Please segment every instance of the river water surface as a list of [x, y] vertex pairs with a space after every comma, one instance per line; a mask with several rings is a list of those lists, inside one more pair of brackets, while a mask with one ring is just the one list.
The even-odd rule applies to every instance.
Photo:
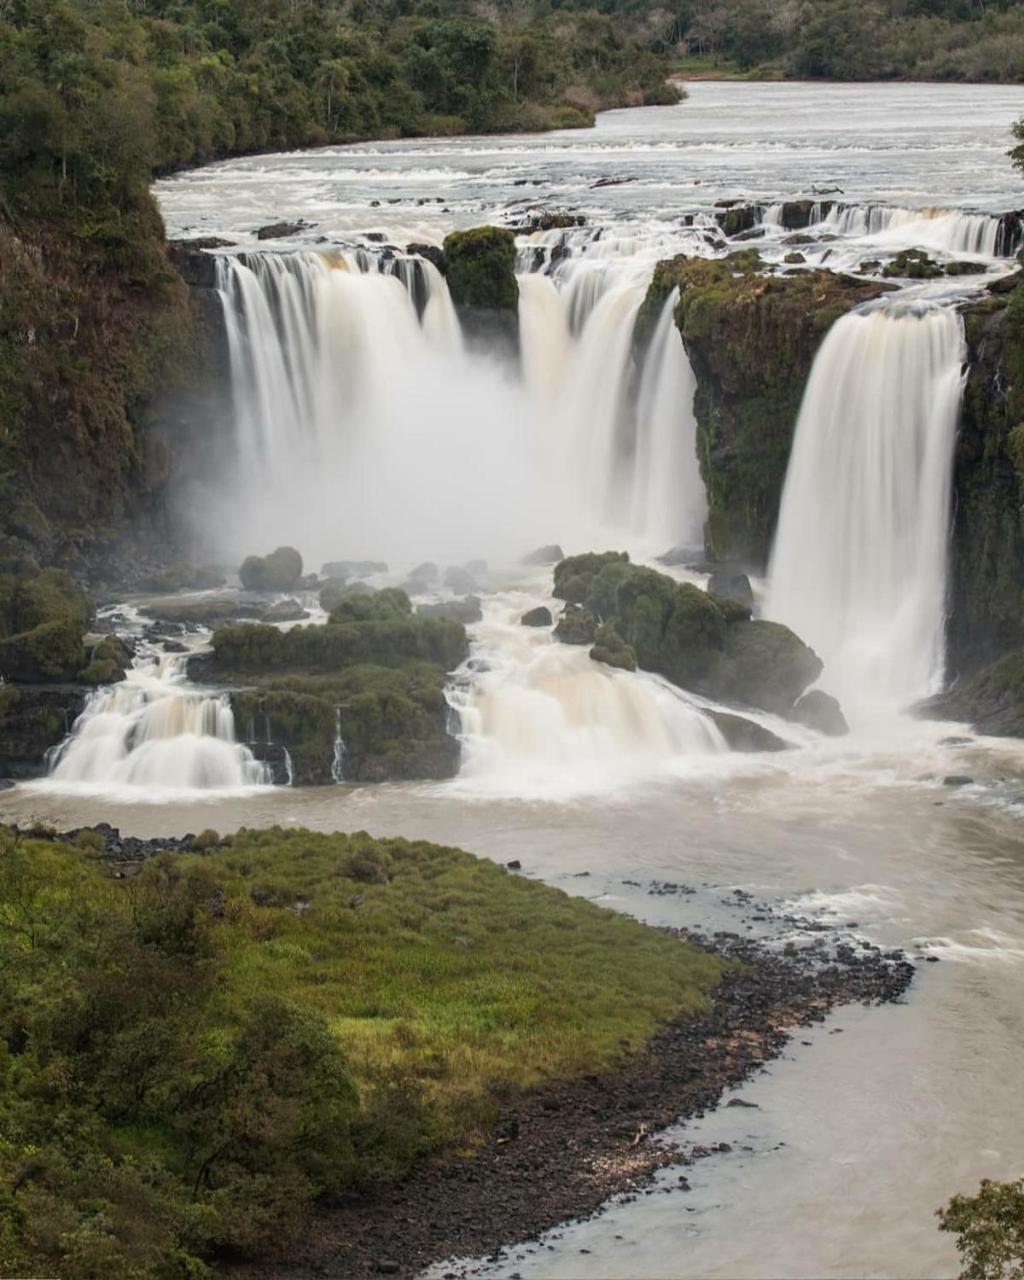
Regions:
[[[1024, 745], [965, 736], [962, 727], [921, 723], [893, 708], [861, 717], [847, 699], [854, 734], [835, 741], [806, 735], [792, 752], [760, 757], [725, 754], [692, 727], [693, 708], [664, 708], [665, 693], [631, 675], [626, 710], [590, 726], [586, 711], [622, 691], [570, 670], [558, 673], [562, 717], [544, 742], [531, 738], [522, 699], [507, 690], [554, 657], [502, 631], [501, 616], [547, 596], [543, 575], [497, 584], [475, 644], [488, 661], [472, 693], [463, 772], [448, 784], [182, 790], [44, 782], [0, 793], [0, 816], [25, 823], [36, 817], [63, 827], [108, 821], [130, 834], [153, 835], [276, 824], [424, 838], [455, 844], [644, 919], [702, 929], [758, 927], [732, 899], [734, 889], [880, 944], [904, 947], [920, 963], [905, 1005], [877, 1010], [848, 1009], [794, 1040], [789, 1052], [741, 1090], [755, 1108], [727, 1108], [684, 1128], [682, 1141], [727, 1141], [733, 1149], [692, 1166], [688, 1193], [668, 1174], [656, 1191], [482, 1269], [489, 1275], [535, 1277], [946, 1277], [958, 1271], [953, 1242], [936, 1231], [935, 1210], [953, 1193], [1024, 1173], [1024, 1120], [1018, 1098], [1024, 1049]], [[157, 188], [172, 235], [225, 234], [248, 246], [259, 223], [299, 216], [314, 224], [300, 240], [354, 243], [378, 229], [399, 243], [498, 218], [523, 198], [572, 205], [605, 229], [606, 256], [641, 283], [655, 258], [696, 244], [680, 215], [731, 197], [774, 202], [837, 187], [850, 202], [997, 214], [1024, 203], [1005, 155], [1008, 125], [1022, 109], [1018, 90], [980, 86], [699, 84], [680, 107], [607, 113], [594, 131], [523, 137], [385, 143], [228, 162], [161, 182]], [[921, 236], [921, 223], [846, 234], [815, 249], [841, 264]], [[691, 886], [693, 894], [650, 895], [652, 880]], [[951, 774], [972, 779], [971, 785], [943, 786]], [[404, 560], [421, 559], [413, 536]], [[978, 254], [979, 272], [1000, 265]]]

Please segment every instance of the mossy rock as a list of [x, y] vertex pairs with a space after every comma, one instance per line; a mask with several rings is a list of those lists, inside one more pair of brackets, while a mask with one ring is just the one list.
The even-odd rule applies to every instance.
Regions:
[[244, 589], [254, 591], [277, 592], [289, 590], [296, 586], [302, 576], [303, 566], [301, 555], [293, 547], [281, 546], [265, 557], [251, 555], [245, 559], [239, 569], [239, 576]]
[[560, 617], [554, 631], [555, 637], [563, 643], [574, 645], [591, 645], [596, 640], [598, 625], [593, 613], [579, 605], [569, 604]]
[[447, 271], [447, 281], [452, 300], [457, 306], [496, 311], [515, 311], [518, 305], [519, 289], [515, 273], [516, 263], [515, 235], [510, 230], [491, 226], [484, 226], [465, 231], [451, 233], [444, 241], [444, 254]]
[[639, 312], [634, 337], [635, 349], [642, 351], [673, 288], [680, 291], [674, 316], [698, 384], [693, 404], [698, 428], [697, 453], [709, 500], [707, 548], [716, 559], [759, 569], [765, 565], [777, 520], [781, 493], [800, 403], [814, 357], [824, 335], [840, 315], [894, 287], [813, 268], [779, 276], [765, 274], [756, 251], [746, 250], [715, 261], [681, 256], [658, 264]]
[[93, 649], [87, 666], [79, 673], [78, 678], [83, 684], [96, 685], [113, 683], [123, 680], [132, 660], [132, 653], [126, 644], [118, 637], [112, 635], [103, 638]]
[[614, 668], [630, 671], [637, 670], [637, 660], [635, 652], [632, 647], [624, 642], [613, 625], [606, 623], [598, 628], [595, 638], [595, 643], [588, 654], [592, 660]]
[[909, 249], [900, 252], [884, 266], [881, 273], [884, 278], [897, 278], [924, 279], [940, 277], [943, 273], [942, 267], [921, 249]]
[[570, 592], [581, 601], [568, 607], [564, 616], [575, 619], [563, 633], [562, 621], [554, 634], [560, 639], [586, 633], [583, 626], [594, 627], [593, 642], [602, 651], [598, 658], [630, 670], [629, 664], [660, 674], [680, 686], [725, 702], [786, 714], [823, 667], [818, 657], [782, 624], [750, 620], [750, 607], [733, 601], [716, 599], [692, 584], [681, 582], [647, 567], [632, 565], [624, 553], [571, 557], [556, 567], [554, 596]]
[[410, 600], [405, 591], [397, 588], [386, 588], [371, 594], [356, 593], [344, 595], [330, 613], [329, 622], [335, 624], [350, 622], [385, 621], [411, 617], [413, 612]]
[[82, 590], [67, 572], [48, 568], [33, 577], [0, 576], [0, 672], [6, 679], [35, 683], [72, 681], [85, 662], [84, 637], [90, 614], [88, 602]]

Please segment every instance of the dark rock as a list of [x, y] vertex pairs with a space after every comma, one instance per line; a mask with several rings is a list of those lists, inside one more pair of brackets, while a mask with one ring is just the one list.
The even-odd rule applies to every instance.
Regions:
[[262, 616], [262, 621], [270, 623], [280, 623], [301, 621], [309, 618], [309, 612], [303, 608], [295, 598], [288, 598], [275, 602], [269, 606]]
[[430, 261], [442, 275], [446, 273], [446, 263], [443, 249], [438, 246], [418, 243], [412, 243], [406, 246], [406, 253], [410, 256], [418, 256]]
[[470, 594], [480, 589], [480, 583], [465, 567], [457, 566], [450, 566], [445, 571], [443, 578], [443, 586], [454, 593], [462, 595]]
[[448, 618], [466, 625], [471, 625], [481, 620], [483, 615], [480, 598], [474, 595], [470, 595], [461, 599], [427, 604], [419, 604], [415, 613], [426, 616]]
[[806, 257], [798, 251], [791, 251], [784, 256], [784, 262], [791, 265], [797, 265], [806, 263]]
[[521, 862], [518, 860], [511, 860], [506, 863], [506, 867], [510, 870], [517, 871], [521, 869]]
[[592, 613], [578, 605], [568, 604], [560, 617], [554, 632], [557, 639], [564, 643], [576, 645], [593, 645], [597, 632], [597, 623]]
[[923, 279], [939, 277], [943, 274], [942, 268], [921, 249], [909, 249], [900, 252], [882, 268], [882, 276], [886, 278], [900, 278]]
[[255, 233], [257, 240], [262, 241], [270, 239], [279, 239], [293, 236], [305, 229], [309, 229], [316, 225], [299, 220], [295, 222], [283, 221], [265, 225], [257, 229]]
[[708, 710], [704, 713], [715, 723], [732, 751], [748, 753], [761, 752], [774, 752], [790, 749], [792, 745], [757, 723], [739, 715], [715, 710]]
[[439, 580], [439, 573], [438, 566], [431, 562], [423, 562], [414, 568], [409, 574], [404, 585], [405, 590], [412, 594], [419, 594], [434, 587]]
[[947, 787], [957, 788], [974, 784], [974, 780], [972, 777], [965, 775], [947, 775], [942, 780], [942, 784]]
[[707, 587], [708, 593], [722, 600], [730, 600], [753, 609], [754, 597], [749, 578], [745, 573], [726, 572], [718, 571], [710, 576]]
[[524, 556], [521, 562], [525, 565], [535, 565], [539, 566], [556, 564], [564, 558], [564, 553], [558, 544], [550, 544], [538, 548]]
[[32, 776], [45, 771], [45, 756], [48, 751], [64, 740], [84, 708], [88, 693], [85, 687], [74, 685], [19, 685], [0, 683], [0, 771], [10, 776]]
[[552, 625], [553, 619], [550, 609], [545, 606], [538, 606], [524, 613], [520, 619], [521, 625], [532, 627], [547, 627]]
[[180, 240], [168, 242], [168, 257], [187, 285], [199, 289], [217, 289], [217, 257], [206, 250], [229, 246], [231, 242], [212, 237], [200, 240]]
[[803, 695], [794, 705], [790, 718], [800, 724], [829, 736], [839, 737], [848, 734], [849, 727], [839, 703], [835, 698], [821, 690], [811, 690]]

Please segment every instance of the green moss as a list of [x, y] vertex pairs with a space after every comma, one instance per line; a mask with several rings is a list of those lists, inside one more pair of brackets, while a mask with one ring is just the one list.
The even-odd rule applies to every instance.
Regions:
[[709, 499], [708, 548], [715, 558], [763, 566], [774, 531], [789, 452], [803, 390], [820, 340], [839, 316], [889, 287], [816, 270], [778, 277], [762, 273], [762, 264], [756, 250], [744, 250], [719, 261], [681, 257], [659, 263], [639, 313], [636, 341], [644, 341], [672, 290], [680, 290], [675, 318], [697, 380], [694, 408], [698, 426], [698, 456]]
[[49, 568], [32, 577], [18, 578], [8, 575], [0, 578], [0, 673], [9, 679], [38, 683], [72, 680], [86, 660], [83, 640], [90, 613], [85, 595], [68, 573]]
[[921, 249], [908, 249], [900, 252], [884, 267], [881, 274], [886, 278], [899, 278], [922, 279], [934, 278], [943, 275], [943, 269]]
[[589, 655], [592, 660], [613, 667], [629, 671], [635, 671], [637, 667], [637, 658], [632, 646], [625, 643], [612, 624], [606, 623], [598, 629], [595, 638], [595, 643]]
[[821, 673], [822, 665], [814, 653], [787, 628], [775, 623], [751, 620], [748, 607], [718, 600], [700, 589], [643, 566], [631, 565], [623, 553], [571, 557], [556, 567], [554, 595], [561, 598], [567, 589], [583, 601], [576, 609], [603, 623], [596, 635], [599, 661], [616, 658], [612, 665], [633, 665], [662, 675], [678, 685], [722, 700], [787, 714], [804, 689]]
[[515, 273], [516, 261], [515, 238], [511, 231], [490, 225], [450, 234], [444, 241], [447, 282], [453, 301], [459, 306], [501, 311], [515, 311], [518, 305], [519, 289]]
[[303, 564], [301, 556], [293, 547], [283, 546], [264, 557], [252, 555], [246, 558], [239, 570], [239, 578], [244, 589], [254, 591], [286, 591], [294, 587], [302, 576]]

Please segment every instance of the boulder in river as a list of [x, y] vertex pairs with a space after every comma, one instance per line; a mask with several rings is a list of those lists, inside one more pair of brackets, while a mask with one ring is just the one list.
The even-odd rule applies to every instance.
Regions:
[[838, 700], [822, 690], [810, 690], [799, 698], [793, 707], [790, 718], [794, 721], [828, 736], [839, 737], [849, 733], [849, 727]]
[[563, 643], [578, 645], [589, 645], [595, 642], [597, 631], [597, 623], [592, 613], [578, 605], [569, 604], [563, 612], [555, 629], [555, 637]]
[[281, 546], [267, 556], [249, 555], [239, 568], [239, 575], [243, 588], [250, 591], [282, 592], [293, 589], [302, 577], [303, 565], [302, 558], [298, 551], [289, 546]]
[[288, 238], [315, 225], [300, 220], [295, 222], [281, 221], [264, 225], [257, 229], [255, 233], [257, 240], [262, 241], [266, 240]]
[[525, 565], [535, 566], [553, 565], [564, 559], [564, 552], [558, 544], [549, 544], [537, 548], [523, 557], [521, 562]]
[[709, 710], [705, 713], [716, 724], [731, 751], [747, 753], [774, 752], [790, 749], [792, 745], [763, 726], [747, 718], [734, 713], [717, 710]]
[[525, 612], [520, 619], [521, 625], [537, 628], [550, 626], [554, 623], [550, 609], [545, 606], [538, 606]]
[[733, 601], [752, 608], [754, 604], [754, 597], [749, 578], [744, 572], [715, 571], [710, 577], [707, 586], [708, 593], [720, 599]]

